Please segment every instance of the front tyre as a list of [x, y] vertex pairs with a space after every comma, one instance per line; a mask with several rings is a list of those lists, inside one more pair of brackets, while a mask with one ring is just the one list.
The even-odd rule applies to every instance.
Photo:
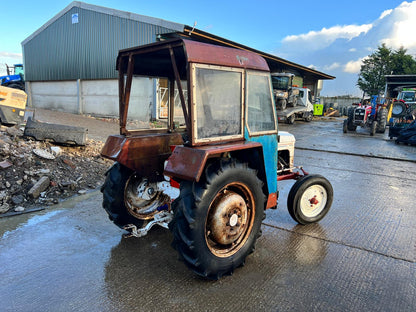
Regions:
[[381, 108], [378, 113], [377, 116], [377, 122], [378, 122], [376, 130], [377, 133], [385, 133], [386, 128], [387, 124], [387, 115], [388, 113], [386, 108]]
[[174, 219], [169, 225], [174, 237], [173, 245], [189, 268], [199, 275], [211, 279], [218, 279], [224, 275], [231, 275], [236, 268], [244, 264], [246, 256], [253, 251], [256, 240], [260, 234], [261, 223], [264, 218], [265, 198], [262, 189], [262, 182], [256, 177], [256, 171], [250, 168], [245, 164], [230, 160], [221, 160], [206, 167], [205, 174], [198, 183], [186, 181], [182, 181], [180, 196], [173, 202]]
[[287, 106], [287, 101], [284, 99], [279, 99], [277, 102], [277, 107], [281, 110], [285, 110]]
[[354, 115], [355, 109], [352, 107], [348, 109], [347, 129], [349, 131], [356, 131], [357, 126], [355, 125], [354, 124]]
[[378, 123], [377, 121], [373, 121], [370, 127], [370, 136], [374, 136], [374, 135], [376, 132], [377, 126], [378, 128]]
[[294, 124], [295, 120], [295, 116], [296, 118], [295, 114], [293, 114], [289, 116], [286, 118], [286, 123], [289, 124]]
[[289, 193], [287, 201], [288, 212], [295, 221], [303, 225], [320, 221], [328, 212], [332, 204], [333, 198], [333, 188], [329, 181], [321, 175], [307, 175], [298, 180], [292, 187]]
[[311, 122], [313, 119], [313, 111], [309, 111], [311, 112], [307, 112], [305, 118], [303, 119], [307, 122]]

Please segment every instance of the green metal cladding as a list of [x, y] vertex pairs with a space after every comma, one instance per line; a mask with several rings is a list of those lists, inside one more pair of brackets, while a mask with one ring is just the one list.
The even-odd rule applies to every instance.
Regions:
[[[130, 13], [98, 7], [98, 11], [94, 10], [95, 6], [90, 5], [79, 2], [73, 2], [77, 6], [67, 7], [67, 11], [63, 10], [57, 17], [46, 24], [22, 43], [25, 69], [25, 80], [30, 81], [39, 81], [89, 79], [109, 79], [117, 77], [115, 61], [119, 50], [145, 44], [155, 42], [158, 34], [170, 33], [183, 30], [183, 25], [178, 24]], [[170, 28], [157, 24], [172, 26]], [[133, 18], [128, 18], [130, 14]]]

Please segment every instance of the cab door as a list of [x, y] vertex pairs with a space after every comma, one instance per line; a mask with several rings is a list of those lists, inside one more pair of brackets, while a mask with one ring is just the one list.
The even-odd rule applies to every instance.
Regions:
[[278, 131], [276, 119], [275, 104], [274, 104], [270, 74], [267, 72], [253, 71], [246, 71], [245, 102], [246, 111], [245, 118], [245, 140], [262, 143], [264, 164], [266, 174], [267, 184], [269, 195], [277, 192], [277, 177], [278, 141], [277, 137]]

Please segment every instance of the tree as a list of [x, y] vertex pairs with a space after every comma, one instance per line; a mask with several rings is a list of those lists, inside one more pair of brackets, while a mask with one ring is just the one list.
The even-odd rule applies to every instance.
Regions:
[[376, 95], [385, 89], [385, 75], [395, 74], [393, 75], [416, 74], [416, 60], [410, 55], [406, 54], [407, 50], [402, 47], [396, 51], [389, 48], [383, 43], [377, 50], [366, 58], [361, 66], [360, 72], [357, 84], [362, 91], [368, 95]]
[[402, 47], [394, 53], [393, 52], [391, 59], [392, 72], [396, 75], [402, 75], [415, 74], [416, 72], [416, 62], [414, 58], [410, 55], [406, 54], [407, 50]]

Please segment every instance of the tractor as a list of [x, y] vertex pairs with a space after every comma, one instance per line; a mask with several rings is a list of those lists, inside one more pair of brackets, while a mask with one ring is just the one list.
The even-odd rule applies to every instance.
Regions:
[[7, 75], [5, 76], [1, 76], [0, 78], [0, 82], [1, 86], [12, 88], [19, 89], [24, 91], [25, 89], [24, 75], [23, 64], [16, 64], [13, 66], [9, 66], [6, 64]]
[[271, 75], [274, 97], [276, 105], [278, 120], [285, 120], [289, 124], [293, 124], [296, 118], [300, 118], [308, 122], [313, 120], [313, 109], [311, 91], [307, 88], [300, 88], [293, 85], [294, 74], [286, 73], [272, 73]]
[[359, 103], [352, 103], [353, 107], [348, 108], [348, 118], [344, 120], [343, 127], [343, 132], [346, 133], [349, 131], [356, 131], [357, 126], [370, 129], [370, 134], [372, 137], [376, 133], [384, 133], [386, 129], [388, 111], [385, 104], [382, 100], [380, 101], [378, 96], [373, 96], [370, 103], [368, 100], [364, 100]]
[[[277, 208], [278, 192], [278, 181], [291, 179], [296, 180], [289, 193], [287, 204], [290, 215], [298, 224], [307, 224], [320, 221], [330, 209], [333, 199], [333, 189], [329, 181], [321, 175], [309, 174], [302, 168], [293, 166], [294, 136], [288, 133], [278, 133], [270, 71], [265, 59], [256, 53], [177, 38], [119, 51], [116, 67], [119, 74], [119, 86], [120, 134], [109, 136], [100, 155], [116, 162], [107, 171], [102, 189], [104, 208], [113, 222], [127, 231], [126, 236], [143, 237], [155, 224], [171, 230], [173, 238], [172, 245], [189, 268], [198, 275], [215, 280], [230, 274], [244, 264], [247, 256], [253, 252], [256, 240], [260, 235], [266, 209]], [[158, 85], [149, 77], [168, 85], [169, 98], [166, 121], [155, 116], [151, 103], [154, 94], [146, 90]]]

